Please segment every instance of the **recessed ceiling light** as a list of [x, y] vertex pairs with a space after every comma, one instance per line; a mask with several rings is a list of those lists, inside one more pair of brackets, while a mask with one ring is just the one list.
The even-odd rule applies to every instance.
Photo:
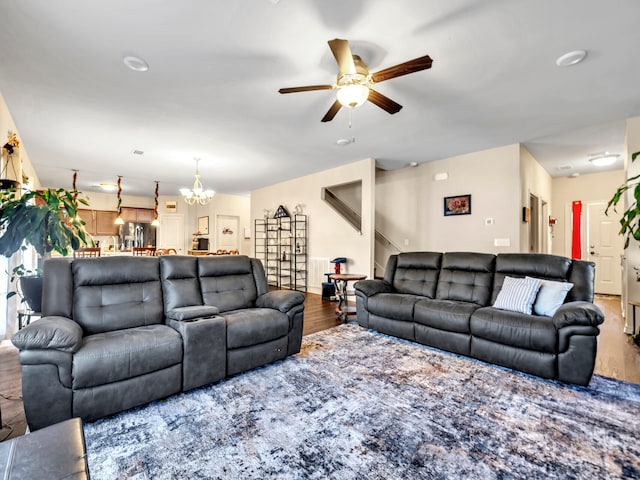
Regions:
[[414, 161], [413, 161], [409, 163], [409, 166], [412, 167], [416, 167], [418, 166], [418, 162]]
[[353, 139], [343, 138], [336, 140], [336, 144], [340, 146], [346, 146], [352, 143], [353, 141]]
[[562, 55], [556, 60], [556, 65], [561, 67], [574, 65], [582, 61], [587, 56], [587, 51], [583, 50], [575, 50]]
[[612, 165], [618, 159], [619, 155], [617, 154], [611, 154], [607, 152], [607, 153], [591, 157], [589, 160], [594, 166], [601, 167]]
[[123, 58], [124, 64], [130, 69], [134, 71], [141, 72], [145, 72], [149, 70], [149, 66], [147, 62], [141, 58], [134, 56], [127, 56]]

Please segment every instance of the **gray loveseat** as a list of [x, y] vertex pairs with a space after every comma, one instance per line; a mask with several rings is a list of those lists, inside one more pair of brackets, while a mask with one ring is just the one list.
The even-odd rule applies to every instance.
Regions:
[[[415, 252], [393, 255], [389, 258], [383, 280], [364, 280], [355, 284], [358, 322], [361, 326], [420, 343], [547, 378], [586, 386], [592, 377], [597, 347], [598, 326], [605, 320], [602, 311], [593, 303], [594, 289], [594, 263], [545, 254], [491, 254], [460, 252]], [[514, 279], [529, 277], [573, 284], [562, 304], [552, 316], [538, 315], [500, 309], [493, 306], [507, 278]]]
[[15, 334], [12, 341], [20, 350], [24, 407], [30, 429], [35, 430], [74, 417], [92, 420], [180, 392], [220, 380], [225, 377], [278, 360], [299, 352], [302, 338], [304, 294], [292, 291], [268, 291], [264, 270], [259, 260], [243, 256], [186, 256], [130, 257], [117, 256], [87, 259], [49, 259], [44, 263], [43, 317]]

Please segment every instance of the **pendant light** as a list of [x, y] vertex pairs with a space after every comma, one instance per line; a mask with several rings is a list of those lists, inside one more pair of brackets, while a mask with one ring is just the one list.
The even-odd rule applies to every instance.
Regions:
[[151, 224], [152, 226], [157, 227], [161, 224], [160, 223], [158, 219], [158, 206], [159, 186], [159, 182], [155, 180], [154, 208], [153, 219], [153, 220]]
[[117, 179], [117, 217], [114, 223], [117, 225], [122, 225], [124, 224], [124, 220], [122, 219], [121, 210], [121, 191], [122, 193], [121, 184], [121, 180], [122, 176], [118, 176]]
[[187, 204], [192, 205], [196, 204], [205, 205], [209, 203], [215, 194], [214, 190], [204, 190], [200, 178], [198, 168], [198, 164], [201, 158], [195, 158], [196, 164], [195, 178], [193, 186], [191, 189], [185, 188], [180, 189], [180, 192]]

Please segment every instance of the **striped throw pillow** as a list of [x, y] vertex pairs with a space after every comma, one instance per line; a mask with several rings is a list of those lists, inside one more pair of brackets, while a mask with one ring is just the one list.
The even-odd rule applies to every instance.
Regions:
[[493, 306], [499, 309], [528, 314], [532, 314], [532, 306], [542, 282], [538, 279], [529, 277], [525, 278], [516, 278], [506, 276], [501, 289], [498, 294]]

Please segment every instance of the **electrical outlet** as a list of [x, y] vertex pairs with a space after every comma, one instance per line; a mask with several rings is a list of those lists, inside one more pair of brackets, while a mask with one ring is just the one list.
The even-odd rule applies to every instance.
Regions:
[[485, 224], [486, 226], [493, 225], [494, 223], [494, 218], [485, 218]]
[[494, 241], [494, 246], [497, 247], [509, 247], [510, 245], [510, 238], [495, 238]]

